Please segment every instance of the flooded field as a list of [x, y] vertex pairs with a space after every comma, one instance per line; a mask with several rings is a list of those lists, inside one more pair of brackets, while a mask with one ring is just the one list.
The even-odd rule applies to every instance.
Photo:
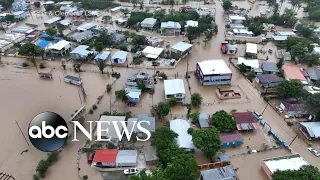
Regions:
[[[39, 113], [45, 111], [52, 111], [57, 113], [67, 120], [71, 118], [72, 114], [83, 105], [90, 109], [100, 95], [105, 94], [94, 114], [87, 116], [86, 121], [97, 120], [101, 112], [108, 111], [132, 111], [134, 116], [140, 113], [149, 113], [152, 105], [164, 100], [164, 93], [163, 82], [159, 80], [155, 87], [155, 95], [143, 94], [141, 102], [134, 107], [128, 107], [122, 102], [116, 99], [114, 95], [105, 93], [106, 85], [111, 83], [115, 80], [105, 74], [101, 74], [96, 65], [84, 65], [80, 67], [87, 72], [80, 72], [87, 98], [85, 102], [77, 87], [63, 82], [63, 77], [67, 75], [80, 76], [73, 72], [72, 63], [67, 63], [67, 71], [62, 70], [60, 61], [45, 62], [48, 68], [39, 71], [53, 73], [53, 80], [41, 80], [33, 66], [23, 69], [18, 65], [13, 65], [22, 63], [22, 59], [1, 57], [4, 65], [0, 67], [0, 112], [2, 120], [0, 144], [2, 148], [0, 156], [0, 171], [11, 174], [17, 179], [30, 179], [39, 161], [45, 158], [46, 154], [35, 149], [32, 145], [28, 146], [14, 121], [17, 121], [25, 136], [27, 136], [27, 128], [31, 119]], [[186, 71], [195, 71], [196, 63], [203, 60], [222, 59], [228, 64], [229, 56], [220, 54], [220, 44], [224, 39], [225, 24], [221, 3], [217, 1], [213, 4], [203, 6], [216, 8], [216, 22], [219, 26], [219, 32], [206, 47], [202, 41], [203, 37], [196, 39], [191, 54], [180, 62], [176, 69], [160, 69], [172, 80], [177, 73], [179, 78], [183, 79], [186, 91], [186, 103], [189, 103], [191, 94], [198, 91], [204, 99], [201, 108], [196, 110], [210, 114], [222, 109], [228, 112], [235, 109], [239, 112], [248, 110], [262, 112], [266, 105], [257, 90], [231, 65], [230, 67], [233, 73], [232, 80], [232, 86], [239, 88], [243, 98], [220, 101], [216, 94], [216, 87], [210, 86], [202, 86], [192, 73], [188, 83], [184, 77]], [[101, 173], [88, 166], [85, 155], [81, 155], [79, 162], [79, 171], [77, 165], [78, 161], [77, 152], [82, 146], [85, 139], [84, 135], [79, 134], [79, 142], [69, 143], [62, 151], [60, 158], [48, 171], [45, 179], [52, 180], [61, 179], [78, 179], [84, 175], [88, 175], [90, 180], [101, 180], [103, 176], [107, 179], [111, 177], [117, 177], [121, 180], [127, 179], [121, 171], [113, 174]], [[261, 159], [287, 154], [284, 150], [276, 150], [251, 155], [232, 157], [232, 164], [236, 167], [240, 167], [237, 173], [240, 179], [265, 179], [264, 174], [260, 173]], [[263, 115], [264, 119], [269, 123], [277, 134], [289, 144], [295, 136], [295, 133], [272, 108], [268, 107]], [[257, 132], [243, 134], [245, 141], [241, 147], [227, 149], [230, 154], [235, 155], [246, 152], [246, 146], [258, 149], [262, 143], [272, 143], [260, 128]], [[320, 167], [320, 160], [315, 158], [306, 148], [306, 144], [302, 139], [298, 138], [292, 143], [291, 148], [302, 155], [310, 164]], [[144, 70], [151, 74], [155, 73], [153, 69], [141, 69], [121, 67], [113, 67], [114, 71], [121, 73], [121, 78], [115, 81], [112, 91], [124, 88], [126, 79], [133, 71]], [[249, 15], [259, 15], [260, 11], [266, 11], [267, 6], [262, 6], [257, 3], [252, 5], [246, 1], [237, 1], [233, 3], [239, 7], [252, 8]], [[180, 105], [172, 108], [167, 120], [174, 118], [185, 118], [188, 110]], [[172, 44], [187, 39], [182, 37], [161, 37]], [[50, 17], [34, 17], [28, 20], [40, 24]], [[200, 153], [196, 153], [198, 164], [210, 162]], [[274, 44], [270, 43], [263, 47], [258, 47], [264, 50], [274, 49]], [[192, 7], [202, 6], [203, 2], [191, 3]], [[276, 62], [274, 54], [269, 56], [269, 61]], [[312, 146], [319, 148], [320, 143], [315, 142]], [[109, 65], [104, 72], [111, 72]], [[239, 45], [241, 52], [243, 51], [243, 45]], [[157, 128], [163, 123], [157, 122]], [[266, 58], [266, 54], [258, 58]], [[21, 154], [25, 149], [29, 151]], [[236, 57], [243, 54], [239, 52]], [[174, 6], [175, 10], [180, 6]], [[170, 5], [164, 8], [169, 9]], [[286, 1], [283, 6], [287, 6]], [[7, 66], [6, 62], [11, 62]]]

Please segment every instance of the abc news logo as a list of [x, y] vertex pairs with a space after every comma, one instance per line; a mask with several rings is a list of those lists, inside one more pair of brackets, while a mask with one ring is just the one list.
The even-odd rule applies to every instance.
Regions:
[[[59, 149], [67, 142], [68, 136], [68, 127], [66, 121], [59, 115], [55, 113], [51, 112], [43, 112], [36, 116], [29, 124], [28, 133], [30, 141], [38, 150], [46, 152], [50, 152], [55, 151]], [[140, 139], [136, 135], [137, 141], [148, 141], [151, 137], [151, 133], [145, 128], [140, 124], [145, 123], [151, 126], [149, 121], [133, 121], [132, 129], [128, 130], [125, 120], [120, 122], [114, 121], [87, 121], [90, 127], [88, 132], [78, 121], [72, 121], [74, 124], [74, 139], [71, 141], [79, 141], [77, 138], [77, 128], [92, 142], [92, 124], [93, 122], [97, 123], [97, 136], [95, 141], [110, 141], [112, 137], [106, 138], [102, 137], [102, 132], [109, 133], [109, 128], [105, 128], [102, 124], [106, 123], [109, 127], [112, 124], [117, 135], [117, 138], [121, 141], [124, 135], [126, 136], [129, 142], [132, 135], [133, 130], [136, 126], [139, 131], [144, 133], [148, 136], [144, 139]], [[104, 127], [105, 129], [101, 128]]]

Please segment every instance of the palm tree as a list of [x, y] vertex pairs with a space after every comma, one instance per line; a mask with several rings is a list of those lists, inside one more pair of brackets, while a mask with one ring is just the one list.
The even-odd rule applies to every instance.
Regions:
[[104, 71], [103, 73], [105, 66], [105, 62], [104, 61], [100, 61], [98, 65], [99, 69], [103, 75]]
[[125, 90], [117, 90], [119, 91], [115, 91], [115, 93], [116, 97], [122, 100], [122, 101], [126, 103], [128, 100], [128, 95], [127, 97], [128, 92]]

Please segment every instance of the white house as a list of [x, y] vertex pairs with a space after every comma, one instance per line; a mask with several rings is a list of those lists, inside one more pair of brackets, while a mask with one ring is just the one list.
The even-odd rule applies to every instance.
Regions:
[[248, 29], [233, 29], [232, 32], [233, 30], [233, 35], [236, 36], [245, 36], [250, 37], [254, 36], [254, 33], [251, 31], [246, 30]]
[[120, 51], [115, 52], [112, 57], [111, 60], [112, 63], [115, 64], [124, 64], [127, 60], [128, 52], [119, 50]]
[[186, 120], [180, 119], [176, 119], [174, 120], [170, 120], [170, 129], [179, 135], [178, 136], [176, 139], [176, 142], [179, 147], [184, 149], [188, 151], [194, 151], [195, 147], [192, 141], [192, 137], [189, 133], [188, 135], [188, 130], [190, 127], [190, 122]]
[[193, 27], [198, 27], [198, 21], [188, 20], [187, 22], [186, 20], [185, 28], [190, 27], [188, 26]]
[[161, 35], [171, 36], [178, 35], [180, 34], [181, 30], [181, 26], [179, 22], [167, 21], [169, 22], [162, 22], [161, 25]]
[[233, 16], [229, 16], [229, 22], [232, 24], [242, 24], [243, 22], [244, 20], [245, 22], [246, 18], [242, 16], [234, 15]]
[[246, 53], [257, 54], [258, 52], [258, 48], [257, 44], [251, 43], [246, 43]]
[[312, 52], [312, 53], [316, 54], [320, 54], [320, 47], [319, 46], [315, 46]]
[[225, 60], [207, 60], [205, 61], [199, 62], [197, 63], [195, 73], [198, 78], [200, 81], [201, 85], [229, 85], [231, 84], [232, 72], [225, 62], [223, 61]]
[[244, 64], [247, 66], [252, 67], [250, 68], [255, 69], [260, 68], [259, 61], [258, 59], [246, 59], [242, 57], [238, 57], [238, 59], [237, 64], [239, 65], [243, 63]]
[[184, 83], [182, 79], [174, 79], [170, 80], [164, 80], [164, 84], [165, 98], [166, 101], [171, 98], [174, 98], [179, 102], [185, 103], [185, 90]]
[[140, 23], [142, 24], [140, 24], [142, 28], [148, 29], [152, 29], [156, 23], [157, 21], [157, 19], [153, 18], [146, 18]]
[[158, 58], [162, 53], [164, 49], [163, 48], [159, 48], [150, 46], [147, 46], [142, 52], [142, 54], [146, 56], [147, 58], [154, 59], [158, 59]]
[[1, 53], [7, 50], [12, 47], [13, 47], [13, 43], [5, 40], [0, 40], [0, 51]]
[[58, 42], [59, 43], [54, 44], [47, 48], [49, 49], [51, 54], [55, 55], [62, 56], [66, 54], [71, 50], [71, 44], [70, 42], [65, 40], [62, 40]]

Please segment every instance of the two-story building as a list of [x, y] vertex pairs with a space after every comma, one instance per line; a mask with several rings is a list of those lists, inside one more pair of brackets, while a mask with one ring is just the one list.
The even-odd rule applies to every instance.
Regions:
[[198, 62], [196, 66], [195, 74], [198, 78], [200, 81], [201, 85], [230, 85], [231, 83], [232, 73], [230, 69], [223, 60], [205, 60], [207, 61]]
[[49, 49], [51, 54], [53, 55], [62, 56], [68, 53], [71, 49], [71, 44], [70, 42], [65, 40], [62, 40], [57, 43], [50, 46], [47, 48]]
[[171, 98], [175, 98], [177, 101], [178, 102], [185, 103], [185, 92], [184, 83], [182, 79], [173, 79], [171, 80], [164, 80], [165, 99], [166, 101]]

